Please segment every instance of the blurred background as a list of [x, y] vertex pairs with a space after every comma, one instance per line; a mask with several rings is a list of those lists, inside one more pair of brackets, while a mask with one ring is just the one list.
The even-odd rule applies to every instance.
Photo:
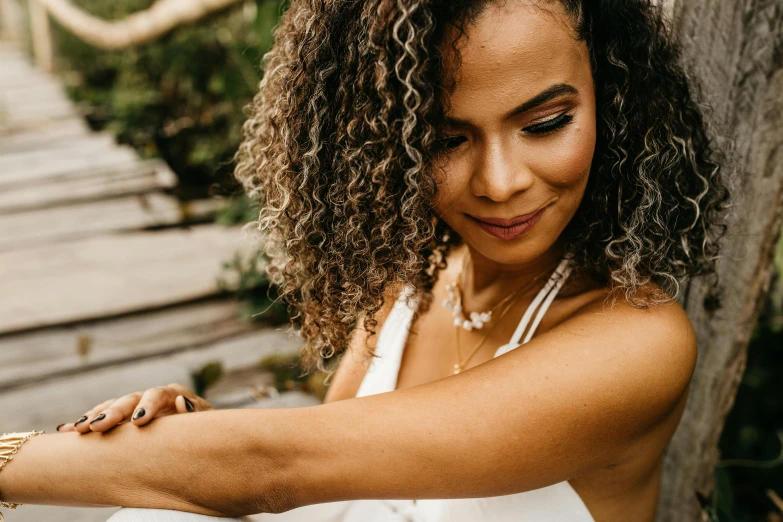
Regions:
[[[38, 2], [0, 0], [3, 32], [0, 47], [0, 329], [0, 432], [38, 428], [51, 432], [108, 398], [173, 382], [185, 384], [219, 408], [300, 406], [320, 403], [326, 391], [320, 376], [302, 377], [296, 363], [297, 339], [286, 331], [286, 310], [272, 302], [276, 293], [263, 276], [262, 259], [254, 247], [258, 238], [240, 228], [258, 214], [232, 178], [232, 157], [239, 145], [245, 112], [262, 76], [261, 57], [271, 44], [272, 30], [284, 5], [279, 1], [224, 1], [221, 8], [142, 42], [132, 40], [145, 32], [141, 22], [123, 38], [96, 44], [57, 23], [49, 23]], [[780, 384], [783, 374], [783, 243], [777, 245], [775, 271], [749, 348], [747, 367], [720, 440], [721, 459], [715, 472], [716, 489], [709, 501], [717, 521], [783, 521], [783, 397]], [[27, 506], [5, 513], [9, 522], [103, 522], [114, 510]], [[152, 7], [154, 0], [75, 0], [70, 3], [103, 21], [121, 20]]]

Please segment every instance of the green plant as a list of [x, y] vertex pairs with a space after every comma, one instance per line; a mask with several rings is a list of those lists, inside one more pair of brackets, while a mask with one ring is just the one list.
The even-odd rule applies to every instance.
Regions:
[[328, 387], [324, 385], [325, 374], [315, 372], [308, 375], [303, 375], [303, 369], [300, 364], [300, 360], [297, 354], [278, 354], [264, 358], [259, 362], [259, 366], [263, 369], [272, 373], [274, 377], [274, 387], [280, 391], [286, 391], [299, 390], [307, 393], [311, 393], [323, 400]]
[[218, 361], [206, 363], [202, 368], [194, 372], [191, 372], [191, 379], [193, 384], [193, 388], [196, 395], [203, 396], [206, 390], [211, 386], [220, 380], [223, 375], [223, 367], [222, 363]]
[[227, 226], [239, 224], [248, 223], [257, 219], [259, 214], [259, 210], [258, 201], [247, 197], [244, 193], [240, 193], [225, 200], [216, 213], [215, 218], [216, 223]]
[[248, 321], [261, 321], [273, 324], [281, 324], [287, 321], [288, 317], [287, 309], [277, 298], [276, 286], [270, 285], [263, 268], [265, 257], [262, 251], [257, 251], [249, 255], [237, 252], [232, 259], [223, 264], [223, 271], [219, 278], [217, 283], [220, 290], [234, 294], [243, 304], [240, 313], [242, 319]]
[[[271, 43], [271, 34], [281, 7], [279, 0], [249, 1], [191, 25], [180, 27], [152, 43], [119, 51], [107, 51], [93, 48], [55, 25], [54, 32], [59, 51], [58, 69], [71, 97], [80, 102], [88, 120], [94, 129], [108, 129], [116, 134], [120, 142], [130, 144], [143, 156], [159, 156], [167, 161], [179, 178], [178, 194], [185, 199], [205, 196], [211, 193], [234, 193], [238, 188], [232, 176], [233, 156], [241, 140], [241, 126], [245, 118], [243, 110], [257, 90], [262, 73], [260, 59]], [[110, 20], [120, 18], [150, 6], [154, 0], [124, 0], [113, 2], [98, 0], [75, 0], [76, 4], [91, 14]]]

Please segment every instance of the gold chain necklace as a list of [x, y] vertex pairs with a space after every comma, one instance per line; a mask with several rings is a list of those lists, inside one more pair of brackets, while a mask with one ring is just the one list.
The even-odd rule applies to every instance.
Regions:
[[462, 302], [462, 278], [467, 262], [468, 257], [467, 252], [462, 257], [460, 269], [457, 280], [451, 283], [446, 285], [446, 289], [449, 294], [449, 298], [444, 301], [443, 306], [452, 310], [452, 314], [455, 320], [454, 325], [459, 326], [468, 331], [475, 329], [480, 329], [489, 322], [493, 313], [516, 294], [518, 291], [513, 291], [487, 311], [482, 313], [476, 312], [470, 312], [471, 321], [468, 321], [464, 316]]
[[[453, 374], [458, 374], [465, 369], [465, 366], [486, 341], [496, 326], [522, 295], [528, 292], [549, 270], [548, 268], [537, 275], [526, 285], [516, 290], [492, 307], [492, 312], [504, 303], [508, 303], [507, 305], [499, 315], [487, 332], [476, 345], [468, 356], [464, 361], [461, 360], [460, 345], [460, 332], [461, 326], [456, 325], [456, 338], [457, 362], [453, 367]], [[466, 262], [467, 252], [463, 257], [463, 260], [458, 278], [459, 283], [461, 283]], [[456, 281], [453, 285], [458, 285]]]

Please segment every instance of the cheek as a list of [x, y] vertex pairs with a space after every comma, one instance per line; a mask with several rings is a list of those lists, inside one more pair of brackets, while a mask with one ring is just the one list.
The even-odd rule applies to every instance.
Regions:
[[530, 165], [532, 170], [552, 185], [564, 188], [585, 186], [589, 174], [595, 148], [596, 136], [594, 119], [586, 119], [573, 122], [557, 141], [547, 144], [546, 151], [541, 150], [530, 156]]
[[439, 215], [444, 216], [459, 198], [464, 188], [462, 178], [459, 169], [455, 168], [452, 162], [442, 162], [440, 167], [435, 167], [441, 169], [435, 177], [438, 193], [432, 204], [435, 210]]

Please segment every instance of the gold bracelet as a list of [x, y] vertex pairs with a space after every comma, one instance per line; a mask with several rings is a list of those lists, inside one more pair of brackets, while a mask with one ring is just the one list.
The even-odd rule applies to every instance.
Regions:
[[[34, 436], [45, 433], [45, 431], [34, 430], [29, 432], [21, 432], [3, 433], [0, 437], [0, 472], [4, 468], [7, 463], [11, 461], [21, 445]], [[22, 504], [6, 502], [0, 500], [0, 507], [11, 509], [15, 509]], [[2, 513], [0, 513], [0, 522], [4, 520]]]

